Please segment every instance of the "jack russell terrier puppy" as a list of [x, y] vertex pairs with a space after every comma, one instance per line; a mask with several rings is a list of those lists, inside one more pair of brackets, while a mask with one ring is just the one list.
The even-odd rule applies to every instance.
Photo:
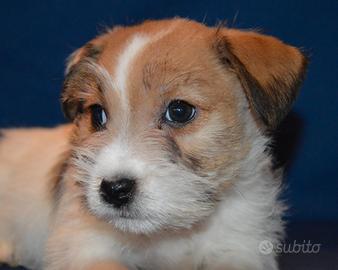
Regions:
[[0, 146], [0, 262], [24, 265], [33, 269], [62, 270], [92, 269], [171, 270], [278, 270], [275, 253], [265, 254], [259, 251], [259, 244], [266, 240], [276, 246], [283, 236], [282, 214], [285, 207], [279, 200], [281, 175], [273, 171], [269, 146], [269, 135], [288, 112], [296, 96], [306, 68], [306, 59], [298, 49], [287, 45], [275, 38], [250, 31], [242, 31], [220, 27], [214, 28], [189, 20], [176, 18], [158, 21], [148, 21], [132, 27], [116, 27], [91, 41], [71, 55], [67, 64], [66, 75], [61, 96], [63, 109], [71, 124], [49, 129], [16, 129], [2, 130]]

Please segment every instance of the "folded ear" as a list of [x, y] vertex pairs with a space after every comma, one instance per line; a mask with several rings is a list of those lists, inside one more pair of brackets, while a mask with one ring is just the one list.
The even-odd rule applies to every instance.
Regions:
[[103, 48], [103, 46], [97, 41], [99, 40], [93, 40], [82, 47], [74, 51], [67, 59], [66, 64], [65, 75], [67, 75], [71, 69], [73, 67], [83, 59], [92, 60], [96, 61], [101, 53]]
[[65, 77], [61, 94], [62, 107], [64, 114], [69, 120], [73, 121], [78, 113], [82, 111], [82, 105], [83, 101], [80, 99], [81, 85], [83, 89], [85, 84], [92, 76], [88, 67], [88, 62], [96, 62], [98, 58], [102, 51], [103, 46], [97, 40], [93, 40], [81, 48], [77, 50], [70, 55], [67, 60], [65, 73]]
[[225, 29], [218, 29], [216, 36], [215, 48], [222, 63], [227, 66], [235, 72], [240, 80], [253, 113], [264, 123], [267, 129], [274, 129], [278, 124], [290, 110], [291, 106], [297, 95], [299, 88], [304, 76], [307, 64], [307, 60], [297, 48], [287, 45], [275, 38], [254, 32], [246, 32], [237, 30]]

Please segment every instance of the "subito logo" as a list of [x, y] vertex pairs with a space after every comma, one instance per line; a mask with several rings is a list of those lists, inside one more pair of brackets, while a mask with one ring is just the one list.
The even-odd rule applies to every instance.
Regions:
[[269, 240], [265, 240], [260, 242], [258, 248], [259, 252], [265, 255], [271, 254], [273, 251], [273, 246], [272, 242], [268, 241]]

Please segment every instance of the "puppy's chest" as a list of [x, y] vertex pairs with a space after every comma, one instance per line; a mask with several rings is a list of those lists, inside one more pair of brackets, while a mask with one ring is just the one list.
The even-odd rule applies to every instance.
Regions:
[[[195, 246], [190, 243], [178, 243], [176, 244], [171, 243], [167, 244], [161, 245], [148, 249], [142, 250], [135, 252], [132, 261], [131, 269], [136, 270], [175, 270], [179, 269], [192, 270], [200, 270], [207, 269], [206, 265], [202, 258], [201, 249]], [[129, 262], [130, 264], [130, 257]]]

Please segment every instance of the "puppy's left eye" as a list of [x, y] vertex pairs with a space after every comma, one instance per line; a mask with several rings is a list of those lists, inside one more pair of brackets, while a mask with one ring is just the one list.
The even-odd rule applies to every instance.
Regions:
[[93, 127], [97, 130], [101, 130], [105, 128], [106, 126], [107, 120], [107, 116], [105, 111], [101, 105], [95, 104], [90, 107], [92, 122]]
[[165, 115], [165, 120], [170, 123], [177, 124], [183, 124], [187, 123], [193, 119], [195, 117], [196, 111], [195, 107], [185, 101], [181, 100], [175, 100], [171, 102], [167, 108], [164, 117]]

